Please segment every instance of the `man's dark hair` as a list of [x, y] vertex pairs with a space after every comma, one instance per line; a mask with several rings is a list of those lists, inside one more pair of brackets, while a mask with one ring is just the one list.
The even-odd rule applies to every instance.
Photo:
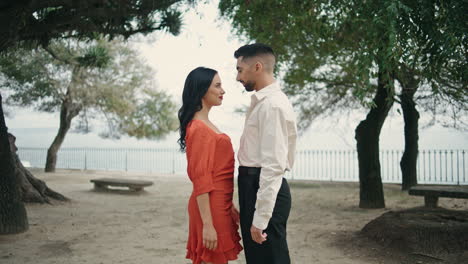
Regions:
[[256, 56], [261, 55], [267, 54], [275, 56], [273, 49], [269, 46], [261, 43], [256, 43], [252, 44], [244, 45], [234, 52], [234, 56], [236, 59], [240, 57], [248, 58]]

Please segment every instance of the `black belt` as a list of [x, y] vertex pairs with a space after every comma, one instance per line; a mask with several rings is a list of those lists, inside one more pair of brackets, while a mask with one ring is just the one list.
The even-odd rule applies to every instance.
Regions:
[[239, 172], [244, 174], [251, 175], [259, 175], [261, 170], [261, 167], [252, 167], [240, 166], [239, 168]]

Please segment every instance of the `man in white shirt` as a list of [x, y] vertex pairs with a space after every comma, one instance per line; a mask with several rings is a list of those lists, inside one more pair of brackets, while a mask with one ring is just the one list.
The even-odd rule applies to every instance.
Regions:
[[274, 77], [275, 56], [271, 47], [258, 43], [242, 46], [233, 54], [237, 60], [237, 81], [241, 82], [247, 91], [256, 91], [251, 97], [251, 104], [247, 113], [238, 155], [238, 159], [240, 164], [238, 180], [240, 215], [241, 228], [247, 264], [290, 264], [290, 259], [286, 236], [286, 225], [291, 207], [291, 197], [288, 183], [283, 177], [285, 172], [293, 167], [297, 132], [295, 115], [291, 104]]

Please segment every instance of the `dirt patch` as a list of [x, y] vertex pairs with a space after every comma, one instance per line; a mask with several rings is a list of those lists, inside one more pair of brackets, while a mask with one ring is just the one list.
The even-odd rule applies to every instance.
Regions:
[[463, 257], [465, 251], [468, 251], [468, 211], [452, 210], [441, 208], [432, 208], [418, 207], [416, 208], [387, 212], [375, 219], [369, 222], [362, 230], [362, 235], [376, 242], [383, 247], [392, 249], [393, 254], [396, 251], [405, 254], [427, 258], [437, 261], [442, 261], [450, 257], [451, 259], [458, 256]]

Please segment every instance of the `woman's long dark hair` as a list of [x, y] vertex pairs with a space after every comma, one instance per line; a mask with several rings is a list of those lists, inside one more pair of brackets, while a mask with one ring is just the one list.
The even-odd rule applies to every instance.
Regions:
[[181, 151], [185, 153], [186, 144], [185, 140], [186, 134], [186, 129], [188, 124], [193, 118], [196, 112], [200, 111], [202, 108], [202, 98], [206, 93], [211, 84], [214, 77], [218, 72], [214, 70], [209, 68], [202, 67], [198, 67], [190, 72], [186, 78], [183, 92], [182, 97], [182, 106], [178, 112], [178, 116], [180, 123], [179, 131], [180, 137], [178, 141]]

